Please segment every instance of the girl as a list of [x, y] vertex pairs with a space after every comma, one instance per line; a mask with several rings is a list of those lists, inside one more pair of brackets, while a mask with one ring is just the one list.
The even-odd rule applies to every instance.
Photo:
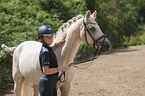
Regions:
[[52, 44], [53, 40], [53, 35], [55, 34], [52, 27], [48, 25], [45, 25], [41, 26], [38, 30], [38, 36], [40, 40], [42, 43], [42, 47], [41, 49], [39, 58], [40, 62], [41, 70], [43, 74], [43, 75], [40, 80], [38, 85], [38, 89], [40, 93], [41, 96], [57, 96], [57, 90], [56, 86], [58, 77], [58, 72], [61, 71], [66, 71], [70, 69], [70, 66], [65, 65], [58, 67], [58, 64], [56, 56], [54, 52], [50, 46]]

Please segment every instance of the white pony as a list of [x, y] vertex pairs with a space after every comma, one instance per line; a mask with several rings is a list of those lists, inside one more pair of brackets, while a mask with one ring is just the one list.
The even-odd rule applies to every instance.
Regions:
[[[104, 52], [108, 52], [111, 48], [111, 44], [107, 38], [104, 40], [103, 38], [105, 37], [99, 38], [104, 35], [98, 25], [95, 20], [96, 16], [96, 10], [91, 16], [91, 12], [89, 11], [87, 11], [85, 17], [81, 15], [79, 15], [76, 17], [72, 18], [72, 20], [70, 20], [61, 27], [60, 28], [56, 34], [54, 41], [52, 45], [54, 45], [59, 42], [63, 39], [64, 34], [66, 34], [65, 42], [55, 49], [54, 51], [56, 54], [59, 66], [61, 65], [68, 64], [72, 62], [77, 52], [82, 41], [86, 42], [90, 45], [92, 46], [97, 43], [93, 40], [98, 40], [96, 39], [101, 38], [96, 42], [98, 43], [104, 42], [102, 45], [102, 49]], [[14, 52], [13, 59], [13, 63], [12, 74], [14, 82], [14, 88], [16, 95], [17, 96], [32, 96], [32, 92], [33, 94], [33, 96], [38, 96], [38, 84], [39, 80], [42, 75], [41, 71], [40, 70], [39, 57], [39, 53], [42, 45], [40, 42], [30, 41], [26, 41], [17, 46], [17, 47]], [[69, 96], [71, 86], [71, 82], [73, 78], [74, 74], [74, 71], [72, 67], [67, 73], [66, 71], [66, 79], [64, 83], [62, 83], [58, 82], [58, 88], [60, 88], [61, 94], [61, 96]], [[32, 88], [34, 89], [34, 94], [32, 89]], [[90, 35], [91, 33], [91, 37]]]

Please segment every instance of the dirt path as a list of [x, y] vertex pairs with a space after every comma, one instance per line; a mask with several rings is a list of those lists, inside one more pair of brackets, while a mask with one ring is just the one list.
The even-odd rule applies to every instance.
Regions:
[[[85, 69], [76, 69], [75, 77], [74, 78], [72, 83], [72, 87], [71, 91], [70, 96], [145, 96], [145, 45], [143, 46], [130, 47], [128, 48], [122, 49], [118, 49], [111, 52], [107, 55], [103, 55], [101, 56], [96, 60], [94, 62], [89, 68]], [[2, 96], [16, 96], [13, 94], [13, 90], [6, 94]]]

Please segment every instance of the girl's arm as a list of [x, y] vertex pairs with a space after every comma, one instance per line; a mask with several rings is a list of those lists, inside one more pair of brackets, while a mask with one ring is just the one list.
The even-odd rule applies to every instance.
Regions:
[[43, 71], [44, 75], [48, 75], [56, 73], [60, 71], [66, 71], [70, 69], [71, 67], [67, 65], [65, 65], [55, 68], [49, 68], [49, 66], [45, 66], [41, 67], [43, 68]]

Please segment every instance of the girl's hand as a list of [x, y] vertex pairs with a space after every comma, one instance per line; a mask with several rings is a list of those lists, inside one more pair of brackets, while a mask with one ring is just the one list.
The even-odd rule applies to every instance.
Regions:
[[62, 71], [67, 71], [72, 67], [67, 65], [63, 65], [57, 68], [59, 69], [57, 70]]

